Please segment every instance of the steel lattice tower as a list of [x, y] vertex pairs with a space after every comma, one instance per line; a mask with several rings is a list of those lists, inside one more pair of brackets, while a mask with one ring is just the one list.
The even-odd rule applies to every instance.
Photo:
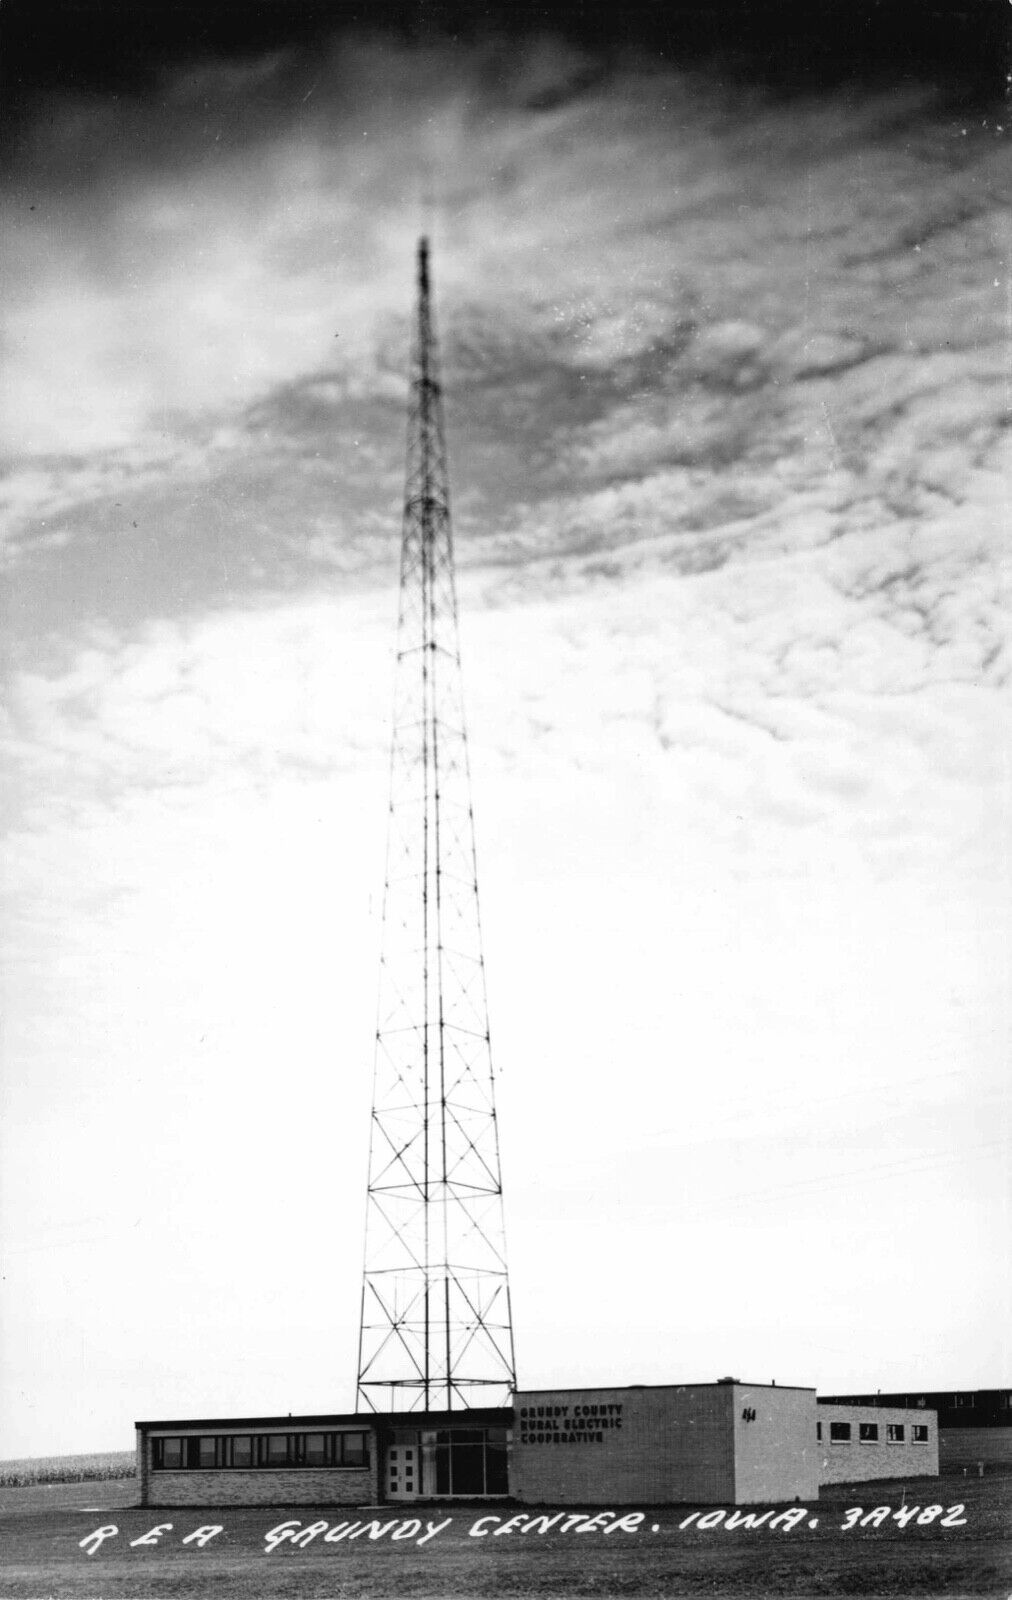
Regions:
[[467, 745], [462, 698], [449, 490], [427, 240], [418, 247], [418, 299], [412, 351], [389, 816], [356, 1409], [446, 1410], [505, 1403], [516, 1383], [503, 1221], [500, 1166], [481, 939]]

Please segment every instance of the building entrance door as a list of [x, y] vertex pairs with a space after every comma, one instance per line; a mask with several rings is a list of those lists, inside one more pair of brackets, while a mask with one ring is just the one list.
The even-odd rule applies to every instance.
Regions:
[[420, 1453], [417, 1435], [407, 1440], [403, 1433], [387, 1448], [386, 1467], [386, 1497], [391, 1500], [405, 1500], [417, 1498], [421, 1492]]

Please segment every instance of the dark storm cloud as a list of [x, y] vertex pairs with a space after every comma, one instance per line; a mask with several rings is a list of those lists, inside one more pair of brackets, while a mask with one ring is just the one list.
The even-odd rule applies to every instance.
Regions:
[[[7, 0], [0, 17], [6, 113], [9, 119], [36, 109], [36, 95], [57, 91], [126, 95], [157, 90], [162, 73], [203, 63], [220, 64], [280, 51], [309, 60], [323, 42], [343, 32], [379, 31], [403, 41], [469, 43], [499, 35], [505, 43], [550, 33], [603, 54], [635, 46], [673, 65], [718, 67], [726, 76], [809, 89], [859, 79], [895, 84], [926, 80], [976, 94], [995, 94], [1002, 88], [1009, 41], [1008, 8], [996, 0], [964, 0], [964, 4], [905, 0], [640, 0], [618, 6], [604, 0], [543, 0], [536, 8], [512, 0], [373, 0], [367, 5], [344, 0], [176, 0], [167, 5], [136, 4], [136, 0]], [[580, 87], [581, 73], [567, 86], [556, 84], [532, 92], [531, 105], [551, 108]]]

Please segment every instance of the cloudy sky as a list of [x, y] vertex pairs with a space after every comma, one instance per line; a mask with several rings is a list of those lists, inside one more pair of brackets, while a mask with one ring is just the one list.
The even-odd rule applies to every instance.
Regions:
[[3, 855], [2, 883], [2, 1455], [129, 1446], [134, 1417], [344, 1409], [353, 1403], [379, 928], [413, 252], [430, 232], [444, 363], [481, 887], [521, 1384], [700, 1381], [726, 1374], [841, 1389], [1007, 1383], [1009, 913], [1009, 161], [1001, 98], [930, 12], [917, 49], [850, 39], [832, 6], [785, 67], [774, 22], [730, 50], [734, 8], [712, 6], [670, 39], [648, 6], [609, 33], [544, 13], [533, 30], [500, 13], [420, 24], [407, 7], [325, 27], [311, 7], [204, 10], [215, 26], [131, 32], [118, 5], [81, 0], [60, 52], [45, 43], [46, 6], [7, 14], [12, 106], [2, 177]]

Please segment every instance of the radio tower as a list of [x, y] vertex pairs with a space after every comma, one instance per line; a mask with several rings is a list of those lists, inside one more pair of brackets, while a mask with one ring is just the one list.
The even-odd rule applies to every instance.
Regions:
[[418, 246], [418, 300], [412, 352], [388, 835], [356, 1406], [357, 1410], [454, 1410], [505, 1403], [516, 1383], [502, 1208], [502, 1191], [479, 915], [468, 756], [463, 712], [448, 478], [426, 239]]

